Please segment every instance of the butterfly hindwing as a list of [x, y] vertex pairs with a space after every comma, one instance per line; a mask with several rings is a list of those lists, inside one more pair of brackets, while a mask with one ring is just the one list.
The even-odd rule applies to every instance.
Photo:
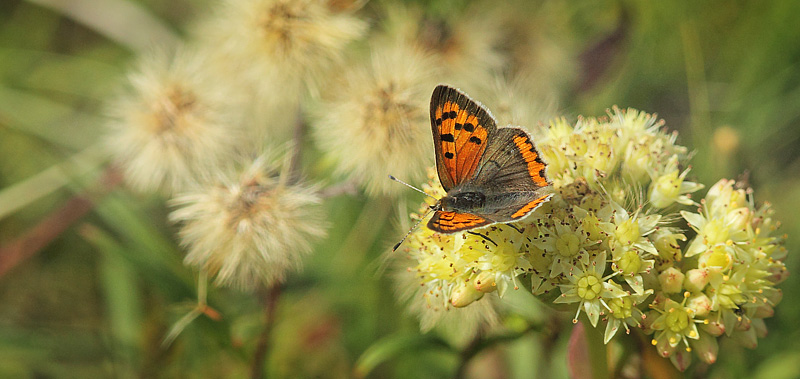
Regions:
[[506, 127], [498, 129], [494, 139], [485, 152], [478, 171], [473, 178], [473, 183], [478, 186], [485, 187], [490, 191], [511, 192], [523, 192], [536, 191], [541, 188], [549, 186], [545, 171], [546, 165], [542, 160], [527, 132], [518, 128]]
[[491, 144], [486, 150], [479, 168], [473, 179], [473, 185], [482, 189], [487, 198], [486, 205], [480, 212], [480, 216], [500, 222], [505, 222], [517, 220], [526, 216], [550, 198], [552, 190], [546, 176], [546, 165], [542, 160], [527, 132], [518, 128], [507, 127], [499, 128]]
[[457, 89], [439, 84], [434, 90], [431, 100], [431, 122], [436, 155], [436, 164], [439, 177], [443, 187], [446, 191], [472, 178], [479, 166], [486, 149], [497, 130], [496, 122], [489, 112], [482, 106]]
[[436, 211], [428, 222], [427, 224], [428, 228], [434, 231], [447, 234], [470, 229], [490, 224], [494, 222], [480, 216], [467, 213], [461, 213], [449, 211]]

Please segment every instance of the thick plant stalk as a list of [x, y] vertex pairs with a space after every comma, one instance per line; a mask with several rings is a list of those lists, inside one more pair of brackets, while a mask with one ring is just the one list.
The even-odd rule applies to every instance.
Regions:
[[591, 368], [591, 377], [594, 379], [605, 379], [609, 378], [608, 362], [607, 345], [604, 344], [603, 337], [603, 333], [601, 329], [596, 327], [592, 327], [584, 322], [583, 324], [584, 334], [588, 351], [589, 361]]

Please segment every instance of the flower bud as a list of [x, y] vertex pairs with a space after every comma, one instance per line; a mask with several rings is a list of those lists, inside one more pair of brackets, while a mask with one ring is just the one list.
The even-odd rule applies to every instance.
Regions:
[[662, 290], [666, 293], [678, 293], [682, 291], [682, 286], [684, 279], [685, 275], [679, 270], [674, 267], [670, 267], [662, 272], [658, 277]]
[[774, 308], [768, 304], [764, 303], [757, 307], [752, 317], [760, 319], [772, 317], [774, 314]]
[[657, 340], [653, 340], [655, 345], [656, 349], [661, 356], [666, 358], [672, 355], [676, 351], [676, 347], [671, 345], [668, 338], [661, 338]]
[[752, 212], [746, 207], [742, 207], [735, 209], [731, 210], [728, 216], [729, 219], [728, 224], [732, 230], [736, 231], [741, 230], [745, 230], [747, 226], [750, 222], [752, 217]]
[[709, 282], [709, 274], [708, 269], [702, 268], [704, 269], [692, 269], [686, 272], [684, 283], [684, 286], [687, 290], [695, 293], [697, 292], [701, 292]]
[[709, 188], [709, 190], [706, 195], [706, 199], [709, 201], [714, 201], [732, 188], [733, 180], [726, 179], [722, 179]]
[[734, 329], [736, 331], [749, 331], [752, 325], [751, 319], [749, 317], [745, 317], [739, 316], [738, 321], [735, 326]]
[[724, 334], [726, 329], [724, 325], [720, 322], [712, 320], [706, 320], [707, 323], [701, 324], [700, 327], [701, 331], [705, 332], [714, 337], [718, 337]]
[[768, 332], [766, 325], [763, 319], [756, 319], [752, 320], [752, 327], [755, 331], [758, 338], [764, 338], [767, 336]]
[[783, 294], [781, 289], [775, 289], [772, 291], [765, 291], [764, 294], [765, 298], [774, 305], [775, 305], [779, 304], [782, 299], [782, 294]]
[[495, 274], [490, 272], [484, 271], [477, 275], [477, 276], [474, 280], [474, 286], [476, 290], [485, 293], [489, 293], [495, 291], [497, 288], [495, 277]]
[[474, 286], [467, 283], [464, 283], [459, 285], [451, 292], [450, 303], [454, 306], [458, 308], [464, 307], [482, 298], [484, 293], [477, 290]]
[[689, 298], [686, 306], [694, 311], [696, 317], [704, 317], [708, 315], [711, 311], [712, 303], [710, 299], [704, 294], [700, 293]]
[[682, 372], [686, 370], [690, 365], [692, 360], [692, 356], [691, 352], [686, 349], [676, 349], [675, 354], [670, 357], [671, 361], [676, 368]]
[[757, 346], [757, 336], [755, 330], [749, 330], [747, 331], [742, 331], [733, 333], [731, 337], [738, 342], [743, 346], [750, 349], [755, 349]]
[[773, 265], [769, 267], [768, 266], [767, 271], [770, 275], [766, 279], [773, 283], [773, 284], [777, 284], [781, 283], [787, 279], [789, 275], [789, 272], [784, 265]]
[[707, 333], [701, 332], [698, 340], [692, 342], [691, 344], [695, 353], [699, 356], [702, 361], [708, 364], [712, 364], [716, 362], [719, 348], [717, 340], [715, 337]]

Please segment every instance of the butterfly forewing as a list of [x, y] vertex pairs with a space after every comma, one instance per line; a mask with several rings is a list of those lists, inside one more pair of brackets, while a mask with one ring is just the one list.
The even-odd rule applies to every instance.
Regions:
[[481, 162], [481, 158], [497, 128], [493, 117], [479, 104], [461, 92], [451, 87], [440, 85], [435, 88], [431, 101], [431, 122], [436, 155], [436, 161], [438, 174], [443, 187], [447, 191], [473, 177]]

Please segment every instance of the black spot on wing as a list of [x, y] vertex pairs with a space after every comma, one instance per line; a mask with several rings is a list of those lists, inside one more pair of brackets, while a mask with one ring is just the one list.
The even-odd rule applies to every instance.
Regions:
[[449, 133], [444, 133], [446, 134], [442, 134], [441, 137], [442, 141], [449, 142], [454, 142], [455, 140], [453, 134]]
[[482, 142], [482, 141], [479, 137], [473, 136], [469, 138], [469, 141], [476, 144], [481, 144]]
[[471, 123], [465, 123], [463, 127], [466, 132], [470, 132], [470, 133], [474, 131], [475, 125], [474, 125]]
[[445, 152], [444, 155], [444, 157], [448, 159], [452, 159], [454, 156], [455, 155], [451, 152]]

